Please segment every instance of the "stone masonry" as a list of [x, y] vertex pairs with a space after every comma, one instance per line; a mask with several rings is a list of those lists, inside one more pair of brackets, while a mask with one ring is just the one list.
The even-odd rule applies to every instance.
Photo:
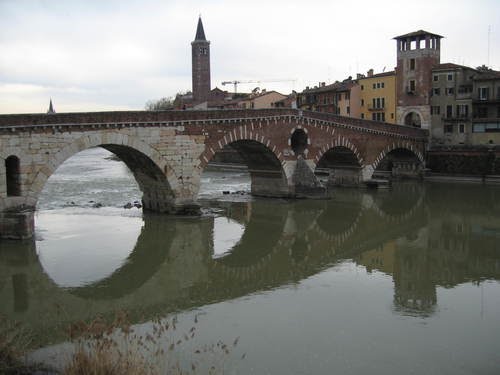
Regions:
[[[352, 151], [361, 167], [361, 180], [369, 180], [378, 165], [391, 150], [402, 148], [411, 151], [423, 165], [427, 134], [424, 130], [332, 115], [288, 109], [265, 109], [267, 110], [171, 111], [149, 112], [141, 111], [18, 115], [0, 115], [0, 157], [5, 161], [0, 164], [0, 212], [34, 210], [39, 195], [47, 180], [65, 160], [85, 149], [100, 146], [116, 154], [132, 171], [143, 193], [144, 209], [169, 213], [190, 213], [196, 210], [196, 201], [202, 172], [216, 152], [229, 145], [238, 150], [248, 165], [252, 183], [252, 193], [258, 195], [288, 197], [296, 197], [294, 174], [298, 159], [291, 147], [291, 135], [299, 128], [307, 134], [307, 146], [300, 156], [313, 171], [322, 156], [332, 148], [343, 147]], [[13, 156], [19, 160], [18, 174], [20, 189], [18, 195], [7, 194], [6, 159]], [[317, 181], [310, 181], [310, 186], [317, 188]], [[300, 181], [301, 191], [307, 182]]]

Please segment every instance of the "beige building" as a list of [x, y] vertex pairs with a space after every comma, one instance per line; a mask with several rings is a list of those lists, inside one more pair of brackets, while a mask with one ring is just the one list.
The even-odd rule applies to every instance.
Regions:
[[360, 96], [359, 100], [360, 106], [360, 112], [359, 117], [363, 119], [386, 122], [396, 124], [396, 73], [393, 71], [373, 75], [373, 70], [369, 70], [366, 77], [358, 76], [358, 83], [360, 90]]
[[238, 102], [238, 107], [244, 109], [259, 109], [272, 108], [275, 106], [274, 103], [281, 101], [287, 98], [287, 96], [280, 93], [276, 91], [264, 91], [260, 93], [253, 95]]

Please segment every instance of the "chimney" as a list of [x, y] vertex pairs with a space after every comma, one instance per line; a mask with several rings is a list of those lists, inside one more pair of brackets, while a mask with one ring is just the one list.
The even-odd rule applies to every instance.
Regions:
[[358, 73], [357, 73], [357, 79], [361, 79], [366, 77], [362, 74]]
[[368, 77], [372, 77], [373, 75], [374, 71], [375, 70], [372, 69], [368, 70], [367, 75]]

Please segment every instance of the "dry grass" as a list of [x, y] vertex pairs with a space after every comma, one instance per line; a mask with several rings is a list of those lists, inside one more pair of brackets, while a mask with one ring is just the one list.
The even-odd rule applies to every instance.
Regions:
[[0, 374], [28, 374], [32, 372], [30, 368], [26, 367], [20, 359], [23, 355], [31, 340], [30, 336], [27, 331], [23, 329], [20, 323], [10, 321], [4, 317], [0, 315]]
[[[171, 320], [157, 319], [153, 322], [152, 329], [142, 334], [134, 332], [129, 323], [126, 314], [122, 313], [116, 315], [115, 321], [107, 324], [101, 317], [89, 323], [80, 322], [69, 327], [68, 334], [78, 348], [63, 373], [69, 375], [126, 375], [130, 374], [145, 375], [167, 374], [182, 375], [203, 373], [212, 374], [224, 374], [226, 359], [239, 342], [237, 338], [231, 345], [227, 345], [221, 341], [195, 349], [191, 342], [195, 338], [196, 330], [196, 317], [195, 324], [186, 332], [178, 332], [176, 318]], [[183, 358], [179, 359], [181, 353]]]

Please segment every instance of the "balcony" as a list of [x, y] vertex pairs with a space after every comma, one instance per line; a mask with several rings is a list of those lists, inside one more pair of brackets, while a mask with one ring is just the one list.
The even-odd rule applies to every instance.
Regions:
[[385, 106], [378, 106], [368, 105], [368, 111], [373, 112], [384, 112], [385, 110]]

